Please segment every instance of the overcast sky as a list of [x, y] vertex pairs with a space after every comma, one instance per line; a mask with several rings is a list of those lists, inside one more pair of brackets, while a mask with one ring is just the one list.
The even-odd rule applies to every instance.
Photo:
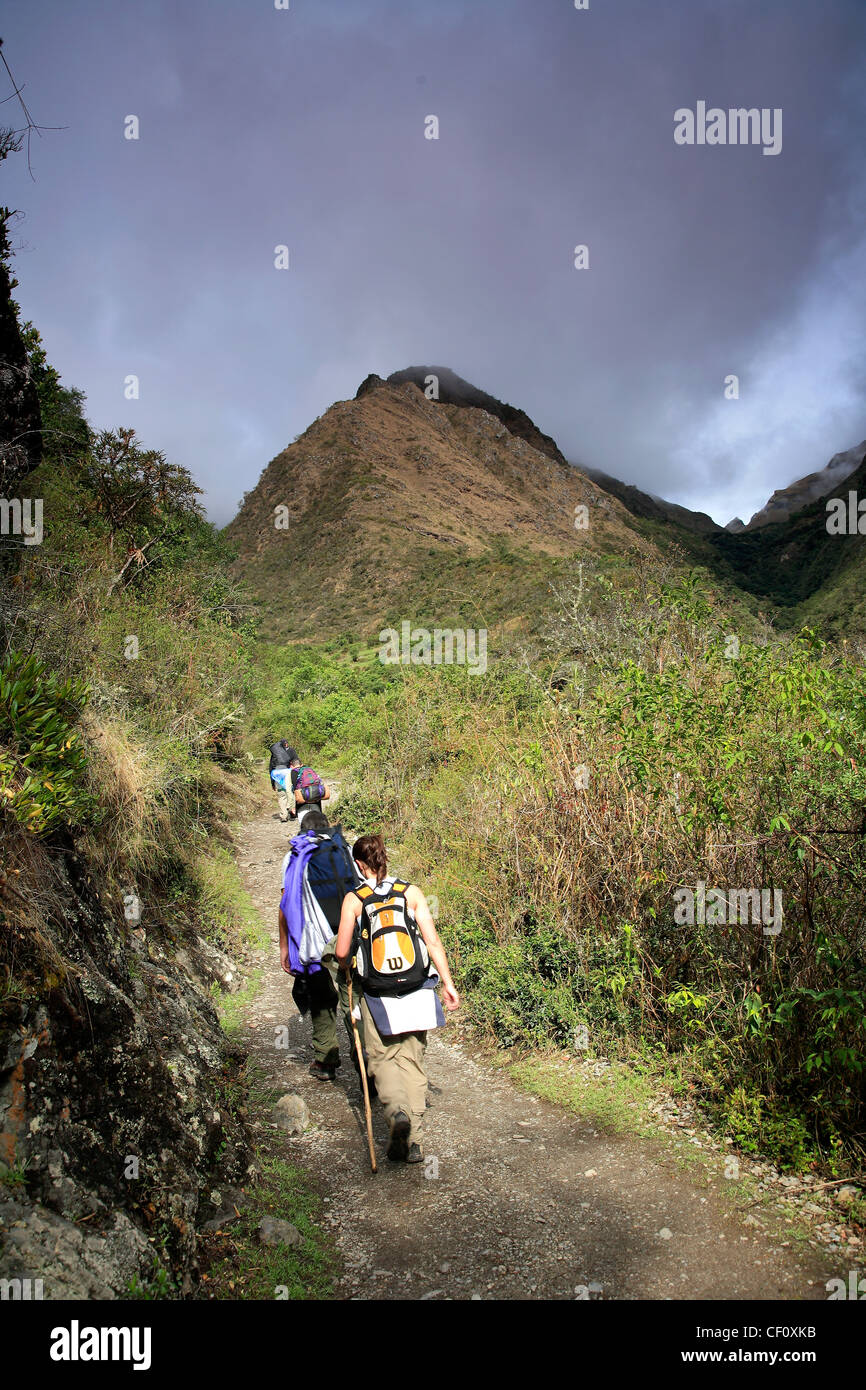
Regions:
[[[38, 123], [59, 128], [32, 140], [33, 183], [23, 154], [5, 161], [0, 199], [26, 214], [16, 229], [18, 298], [67, 384], [83, 387], [95, 426], [130, 425], [200, 480], [212, 520], [224, 525], [268, 461], [334, 401], [352, 396], [366, 374], [437, 362], [526, 411], [573, 458], [725, 521], [754, 513], [772, 492], [866, 437], [866, 11], [863, 0], [597, 0], [577, 11], [572, 0], [293, 0], [279, 11], [271, 0], [6, 0], [2, 49]], [[765, 156], [761, 145], [676, 145], [675, 110], [718, 107], [782, 108], [782, 151]], [[140, 399], [124, 400], [124, 378], [140, 377]], [[274, 247], [288, 245], [290, 269], [274, 268]], [[574, 269], [575, 245], [589, 246], [589, 268]], [[724, 399], [727, 374], [739, 376], [739, 400]], [[126, 116], [139, 117], [140, 139], [124, 139]], [[16, 102], [5, 102], [4, 123], [22, 124]], [[425, 117], [439, 118], [439, 140], [425, 139]]]

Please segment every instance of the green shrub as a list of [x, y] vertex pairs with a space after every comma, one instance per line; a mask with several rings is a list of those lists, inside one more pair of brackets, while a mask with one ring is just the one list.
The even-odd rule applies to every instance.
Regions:
[[64, 678], [48, 669], [37, 657], [13, 650], [0, 662], [0, 785], [5, 809], [24, 829], [42, 835], [62, 824], [75, 826], [92, 817], [97, 806], [88, 786], [88, 763], [76, 724], [90, 692], [86, 681], [72, 677]]

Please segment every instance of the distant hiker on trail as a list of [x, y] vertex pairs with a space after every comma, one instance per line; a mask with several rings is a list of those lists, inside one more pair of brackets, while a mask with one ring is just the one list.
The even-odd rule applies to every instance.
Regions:
[[292, 766], [291, 774], [291, 788], [298, 818], [299, 831], [303, 829], [305, 821], [312, 811], [322, 812], [322, 802], [330, 799], [331, 794], [324, 781], [312, 768], [300, 765], [296, 758]]
[[298, 753], [283, 739], [274, 743], [270, 749], [269, 780], [277, 792], [280, 820], [286, 822], [296, 814], [293, 800], [291, 812], [289, 794], [290, 788], [287, 784], [292, 767], [299, 767]]
[[312, 1023], [314, 1059], [309, 1072], [319, 1080], [334, 1080], [336, 1069], [341, 1065], [336, 1024], [338, 998], [348, 1035], [353, 1065], [358, 1072], [348, 1000], [347, 980], [334, 961], [335, 934], [346, 893], [358, 886], [359, 877], [339, 826], [331, 827], [321, 811], [308, 811], [303, 832], [294, 837], [282, 865], [283, 892], [279, 912], [280, 955], [283, 970], [294, 976], [293, 997], [302, 1016], [309, 1011]]
[[343, 903], [336, 943], [336, 962], [345, 968], [353, 961], [364, 995], [359, 1008], [365, 1031], [368, 1073], [373, 1076], [391, 1130], [387, 1155], [392, 1161], [422, 1162], [422, 1134], [428, 1082], [424, 1066], [428, 1030], [445, 1024], [445, 1017], [434, 987], [441, 982], [444, 1005], [451, 1011], [460, 1006], [445, 952], [423, 893], [418, 887], [388, 876], [385, 846], [380, 835], [364, 835], [354, 843], [352, 853], [364, 884], [348, 893]]

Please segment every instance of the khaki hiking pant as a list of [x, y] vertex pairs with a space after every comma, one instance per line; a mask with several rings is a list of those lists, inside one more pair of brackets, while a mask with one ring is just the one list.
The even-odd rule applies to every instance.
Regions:
[[365, 999], [361, 1003], [361, 1012], [364, 1024], [368, 1072], [375, 1080], [377, 1091], [389, 1125], [398, 1111], [404, 1111], [411, 1120], [410, 1143], [422, 1144], [427, 1092], [427, 1078], [424, 1066], [427, 1037], [426, 1031], [422, 1031], [383, 1037], [378, 1032]]
[[281, 821], [288, 821], [289, 817], [289, 799], [288, 794], [285, 788], [273, 783], [277, 796]]

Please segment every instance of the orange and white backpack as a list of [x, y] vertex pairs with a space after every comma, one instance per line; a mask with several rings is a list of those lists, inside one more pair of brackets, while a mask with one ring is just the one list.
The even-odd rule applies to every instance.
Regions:
[[367, 883], [354, 890], [362, 904], [362, 911], [356, 927], [354, 964], [365, 993], [378, 996], [407, 994], [421, 987], [428, 977], [430, 964], [426, 944], [406, 901], [407, 882], [386, 880], [374, 889]]

